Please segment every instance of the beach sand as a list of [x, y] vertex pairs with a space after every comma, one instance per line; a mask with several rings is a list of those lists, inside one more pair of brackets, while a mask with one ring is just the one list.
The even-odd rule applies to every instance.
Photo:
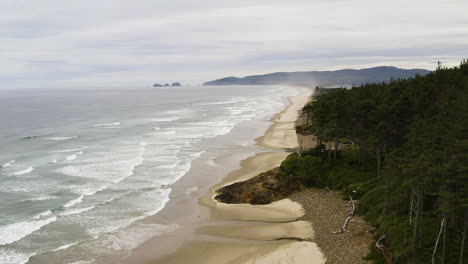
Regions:
[[216, 201], [214, 197], [218, 188], [235, 182], [247, 180], [261, 173], [278, 167], [288, 154], [285, 150], [295, 149], [299, 146], [295, 130], [295, 123], [299, 115], [299, 111], [308, 100], [311, 94], [311, 89], [301, 88], [300, 95], [290, 98], [290, 105], [273, 119], [274, 124], [270, 127], [265, 135], [257, 140], [258, 144], [277, 151], [260, 153], [241, 162], [241, 168], [228, 174], [221, 182], [215, 185], [200, 199], [199, 203], [211, 209], [211, 218], [210, 222], [198, 228], [196, 232], [199, 237], [186, 243], [173, 254], [152, 263], [259, 263], [310, 263], [317, 264], [326, 262], [316, 243], [310, 241], [315, 236], [310, 222], [304, 221], [297, 221], [297, 219], [304, 216], [304, 209], [300, 204], [289, 199], [285, 199], [265, 205], [235, 204], [227, 204]]
[[[339, 228], [345, 202], [337, 195], [328, 197], [315, 195], [311, 203], [308, 190], [293, 194], [290, 199], [284, 199], [265, 205], [235, 204], [225, 204], [215, 200], [216, 189], [240, 181], [244, 181], [277, 167], [290, 154], [289, 150], [297, 150], [301, 141], [303, 147], [313, 147], [315, 143], [313, 136], [296, 135], [295, 129], [296, 121], [301, 123], [300, 110], [309, 100], [313, 89], [299, 88], [300, 94], [290, 98], [290, 105], [272, 119], [273, 123], [264, 136], [257, 138], [257, 144], [271, 151], [258, 153], [250, 157], [239, 158], [241, 166], [214, 182], [207, 180], [196, 193], [203, 193], [199, 199], [175, 199], [175, 204], [164, 209], [162, 213], [149, 220], [169, 224], [176, 223], [181, 226], [175, 231], [156, 237], [133, 250], [131, 256], [120, 263], [182, 264], [191, 263], [197, 264], [248, 263], [264, 264], [279, 263], [308, 263], [312, 264], [333, 263], [365, 263], [356, 259], [366, 255], [364, 251], [370, 243], [369, 234], [362, 235], [367, 226], [358, 230], [361, 245], [359, 249], [351, 248], [336, 256], [333, 241], [343, 239], [343, 236], [331, 234], [330, 229]], [[320, 207], [325, 217], [317, 216], [314, 205], [328, 203], [336, 210], [340, 209], [326, 229], [322, 229], [330, 212], [325, 213], [327, 204]], [[200, 162], [195, 164], [194, 174], [213, 173], [214, 167], [207, 171], [206, 164]], [[193, 177], [189, 174], [179, 184], [190, 186], [192, 182], [211, 177]], [[354, 262], [335, 262], [345, 259], [348, 253], [358, 257], [351, 258]], [[228, 157], [229, 162], [235, 161], [237, 157]], [[232, 164], [223, 169], [233, 168]], [[346, 236], [356, 236], [356, 232], [352, 234]], [[357, 250], [355, 254], [350, 251]], [[320, 229], [314, 230], [313, 226]], [[341, 241], [341, 245], [347, 241]]]

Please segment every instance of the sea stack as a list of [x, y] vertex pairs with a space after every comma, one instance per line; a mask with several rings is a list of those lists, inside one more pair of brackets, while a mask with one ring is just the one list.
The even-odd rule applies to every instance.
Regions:
[[170, 85], [173, 87], [178, 87], [182, 85], [178, 82], [175, 82]]
[[152, 86], [155, 87], [161, 87], [164, 85], [158, 84], [160, 83], [156, 83]]

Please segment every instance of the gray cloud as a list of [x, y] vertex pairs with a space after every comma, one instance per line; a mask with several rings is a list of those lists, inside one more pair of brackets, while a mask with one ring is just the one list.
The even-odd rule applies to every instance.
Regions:
[[433, 69], [437, 60], [444, 61], [449, 67], [468, 55], [468, 2], [464, 0], [415, 0], [411, 1], [393, 0], [389, 1], [357, 0], [340, 1], [310, 0], [281, 1], [273, 0], [230, 1], [208, 0], [173, 0], [169, 1], [147, 0], [92, 0], [69, 1], [47, 0], [38, 1], [6, 0], [0, 2], [0, 81], [2, 88], [29, 87], [110, 86], [139, 86], [148, 85], [155, 81], [164, 82], [178, 81], [195, 84], [208, 80], [229, 75], [241, 75], [264, 73], [276, 71], [321, 70], [389, 65], [412, 68], [417, 67]]

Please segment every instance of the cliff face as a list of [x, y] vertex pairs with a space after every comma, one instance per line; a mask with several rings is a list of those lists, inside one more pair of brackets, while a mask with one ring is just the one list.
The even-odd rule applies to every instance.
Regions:
[[214, 198], [217, 200], [224, 203], [234, 204], [239, 203], [262, 204], [268, 204], [285, 198], [295, 192], [302, 190], [304, 187], [298, 180], [288, 180], [280, 179], [280, 168], [275, 168], [275, 169], [262, 173], [259, 175], [248, 180], [231, 184], [232, 185], [225, 186], [217, 190], [218, 195]]
[[313, 85], [329, 87], [332, 86], [348, 86], [359, 85], [368, 83], [389, 82], [392, 78], [397, 79], [404, 79], [413, 77], [417, 74], [422, 75], [427, 75], [430, 71], [422, 69], [402, 69], [394, 67], [383, 66], [379, 67], [358, 70], [348, 69], [333, 71], [320, 71], [298, 72], [281, 72], [262, 75], [248, 76], [243, 78], [231, 77], [224, 78], [204, 83], [205, 86], [216, 85], [281, 85]]

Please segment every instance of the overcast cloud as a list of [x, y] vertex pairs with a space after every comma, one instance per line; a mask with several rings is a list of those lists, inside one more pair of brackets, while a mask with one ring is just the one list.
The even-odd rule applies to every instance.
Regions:
[[468, 0], [462, 0], [284, 0], [229, 0], [83, 0], [75, 1], [53, 0], [1, 0], [0, 5], [0, 88], [31, 87], [133, 86], [145, 86], [157, 82], [168, 82], [179, 81], [185, 84], [199, 84], [205, 81], [227, 76], [240, 76], [280, 71], [329, 70], [344, 68], [360, 68], [381, 65], [392, 65], [400, 67], [434, 69], [436, 60], [440, 60], [447, 66], [456, 65], [462, 59], [468, 57]]

